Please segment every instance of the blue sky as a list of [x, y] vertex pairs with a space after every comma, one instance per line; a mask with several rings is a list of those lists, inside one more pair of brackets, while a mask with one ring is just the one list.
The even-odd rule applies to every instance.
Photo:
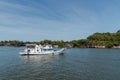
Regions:
[[38, 41], [47, 39], [50, 40], [68, 40], [68, 41], [72, 40], [83, 39], [96, 32], [115, 32], [120, 29], [120, 1], [118, 0], [0, 0], [0, 40], [14, 40], [33, 41]]

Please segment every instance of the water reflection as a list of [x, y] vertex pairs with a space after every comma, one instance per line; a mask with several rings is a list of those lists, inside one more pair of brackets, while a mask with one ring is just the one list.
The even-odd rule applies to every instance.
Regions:
[[26, 61], [26, 62], [33, 61], [35, 62], [40, 61], [51, 61], [53, 57], [54, 58], [56, 56], [52, 55], [26, 55], [24, 56], [20, 56], [20, 59]]
[[[120, 50], [118, 49], [79, 49], [75, 48], [75, 49], [68, 49], [64, 55], [38, 55], [20, 56], [17, 54], [20, 49], [18, 48], [4, 48], [4, 47], [0, 49], [1, 50], [0, 53], [0, 80], [120, 80], [120, 60], [119, 62], [120, 56]], [[14, 49], [16, 50], [13, 50]]]

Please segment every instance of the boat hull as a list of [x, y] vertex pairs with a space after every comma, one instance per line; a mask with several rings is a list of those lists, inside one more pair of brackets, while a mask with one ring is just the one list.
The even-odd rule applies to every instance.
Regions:
[[66, 49], [61, 49], [57, 51], [49, 51], [37, 52], [27, 52], [23, 51], [18, 54], [23, 55], [59, 55], [64, 53], [62, 52]]
[[60, 55], [64, 53], [62, 53], [18, 53], [21, 55]]

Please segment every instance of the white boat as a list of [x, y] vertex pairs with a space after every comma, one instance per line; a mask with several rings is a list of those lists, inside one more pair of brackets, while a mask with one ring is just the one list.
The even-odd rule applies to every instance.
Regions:
[[25, 55], [32, 55], [37, 54], [35, 55], [40, 54], [62, 54], [65, 49], [66, 48], [59, 49], [61, 50], [54, 50], [52, 46], [50, 45], [45, 45], [45, 46], [33, 44], [28, 44], [27, 43], [26, 48], [24, 51], [20, 51], [20, 53], [18, 54]]

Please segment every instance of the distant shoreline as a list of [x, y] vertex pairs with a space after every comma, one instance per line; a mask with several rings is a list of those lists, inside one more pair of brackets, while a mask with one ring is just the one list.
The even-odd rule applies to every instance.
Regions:
[[116, 31], [118, 32], [112, 33], [107, 32], [105, 33], [101, 33], [97, 32], [89, 36], [85, 39], [76, 40], [68, 41], [59, 40], [55, 41], [50, 40], [46, 40], [35, 42], [25, 41], [27, 42], [16, 40], [12, 40], [6, 41], [8, 40], [2, 41], [0, 41], [0, 46], [9, 46], [18, 47], [25, 46], [27, 44], [42, 44], [40, 45], [50, 44], [54, 47], [59, 47], [59, 48], [63, 47], [72, 48], [78, 47], [76, 48], [120, 48], [120, 30]]
[[[114, 46], [110, 48], [108, 48], [104, 46], [98, 46], [92, 47], [94, 46], [90, 47], [65, 47], [68, 48], [85, 48], [98, 49], [120, 49], [120, 46]], [[0, 45], [0, 47], [5, 47], [3, 46], [12, 47], [25, 47], [25, 43], [24, 45]], [[57, 47], [59, 46], [55, 47], [57, 46], [55, 45], [52, 46], [56, 48], [63, 48], [61, 47]]]

